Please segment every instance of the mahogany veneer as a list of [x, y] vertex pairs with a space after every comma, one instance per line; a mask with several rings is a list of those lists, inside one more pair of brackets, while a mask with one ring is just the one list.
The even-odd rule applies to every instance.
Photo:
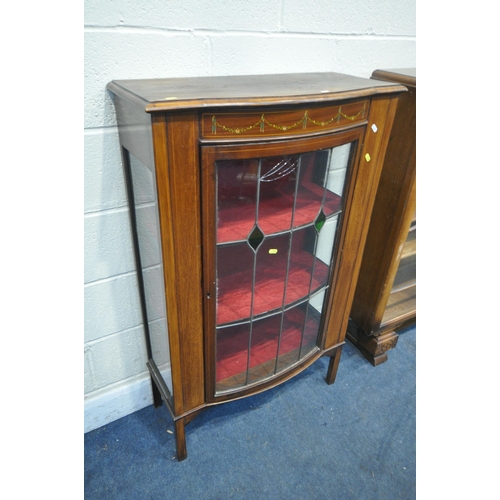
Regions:
[[331, 357], [326, 379], [330, 385], [335, 379], [381, 168], [400, 93], [407, 90], [401, 85], [331, 73], [115, 81], [108, 83], [115, 105], [127, 184], [148, 358], [155, 407], [165, 402], [175, 422], [177, 459], [186, 459], [185, 425], [206, 407], [254, 394], [284, 382], [324, 355]]

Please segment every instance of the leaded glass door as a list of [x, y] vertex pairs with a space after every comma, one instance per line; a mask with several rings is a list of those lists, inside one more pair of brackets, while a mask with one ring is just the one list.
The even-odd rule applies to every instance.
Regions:
[[361, 131], [355, 130], [333, 136], [279, 144], [206, 147], [204, 153], [204, 202], [214, 219], [205, 223], [205, 278], [209, 281], [211, 293], [207, 294], [207, 362], [212, 393], [216, 396], [243, 390], [267, 381], [295, 369], [320, 350], [334, 268], [341, 238], [343, 214], [346, 208], [347, 187], [358, 148]]

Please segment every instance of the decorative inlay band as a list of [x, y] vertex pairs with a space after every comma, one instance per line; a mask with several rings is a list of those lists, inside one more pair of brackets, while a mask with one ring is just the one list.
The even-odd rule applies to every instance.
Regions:
[[239, 134], [243, 134], [259, 127], [260, 132], [264, 134], [266, 125], [280, 131], [285, 132], [296, 128], [302, 125], [302, 129], [307, 129], [308, 123], [321, 127], [327, 126], [334, 122], [339, 123], [342, 118], [353, 121], [361, 117], [363, 120], [366, 110], [366, 102], [364, 102], [363, 107], [359, 112], [353, 115], [347, 115], [342, 110], [342, 106], [339, 107], [337, 113], [329, 119], [324, 121], [319, 121], [312, 119], [309, 115], [309, 111], [306, 110], [301, 118], [294, 123], [287, 125], [281, 125], [269, 122], [264, 113], [261, 114], [260, 120], [248, 126], [242, 127], [229, 127], [218, 121], [216, 115], [212, 115], [212, 134], [216, 135], [218, 127], [219, 128], [228, 133], [239, 135]]

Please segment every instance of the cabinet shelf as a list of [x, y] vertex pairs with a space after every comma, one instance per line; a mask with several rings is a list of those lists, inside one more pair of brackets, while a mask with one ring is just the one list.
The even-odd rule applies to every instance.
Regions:
[[250, 323], [241, 324], [218, 329], [217, 334], [216, 374], [217, 390], [222, 391], [232, 389], [273, 375], [288, 367], [316, 347], [319, 316], [315, 309], [306, 303], [302, 303], [288, 311]]
[[[280, 230], [276, 230], [276, 232], [270, 233], [265, 236], [267, 239], [271, 236], [279, 236], [283, 234], [289, 234], [292, 232], [314, 226], [314, 218], [308, 220], [302, 224], [294, 224], [292, 228], [287, 228]], [[218, 247], [235, 245], [248, 241], [248, 234], [246, 237], [241, 239], [218, 242], [217, 245]], [[329, 213], [329, 215], [325, 217], [325, 221], [331, 220], [333, 218], [341, 214], [342, 212], [339, 208], [339, 210]], [[318, 216], [318, 212], [316, 212], [314, 216]], [[243, 224], [246, 222], [242, 222]]]
[[[256, 255], [246, 242], [240, 244], [236, 252], [234, 247], [222, 246], [217, 249], [217, 260], [224, 262], [224, 267], [218, 277], [217, 324], [221, 325], [249, 320], [251, 315], [256, 318], [282, 308], [284, 291], [285, 295], [284, 305], [287, 306], [304, 299], [326, 285], [329, 273], [329, 265], [303, 247], [307, 244], [307, 233], [315, 230], [311, 227], [265, 239]], [[290, 247], [294, 250], [289, 252]]]
[[416, 315], [416, 284], [390, 294], [388, 302], [381, 323], [381, 329], [393, 323], [400, 323]]
[[391, 292], [393, 294], [415, 285], [416, 283], [416, 252], [412, 253], [409, 253], [402, 258], [395, 276]]
[[[295, 179], [284, 188], [278, 191], [271, 197], [264, 200], [260, 199], [258, 218], [259, 226], [265, 235], [274, 234], [312, 224], [318, 215], [320, 207], [316, 201], [323, 196], [324, 188], [309, 182], [305, 189], [314, 196], [303, 196], [295, 200], [295, 206], [292, 225], [292, 211], [295, 195], [294, 187]], [[246, 240], [255, 224], [256, 216], [255, 202], [251, 199], [245, 200], [242, 196], [236, 211], [234, 204], [228, 201], [219, 203], [219, 217], [217, 233], [217, 243], [231, 243]], [[327, 190], [323, 207], [326, 218], [328, 218], [341, 211], [342, 197]]]
[[[216, 176], [217, 190], [217, 243], [224, 243], [246, 240], [258, 223], [259, 230], [265, 235], [275, 234], [309, 224], [314, 223], [321, 211], [324, 217], [328, 217], [342, 209], [342, 188], [352, 146], [348, 144], [333, 152], [327, 149], [297, 155], [233, 160], [225, 160], [217, 162]], [[325, 191], [325, 181], [329, 183]]]
[[404, 244], [401, 256], [402, 260], [406, 258], [411, 256], [416, 255], [416, 227], [414, 224], [410, 229], [406, 240]]

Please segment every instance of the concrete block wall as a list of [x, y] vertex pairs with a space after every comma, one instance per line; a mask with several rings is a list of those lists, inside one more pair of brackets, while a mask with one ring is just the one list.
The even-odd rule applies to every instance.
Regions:
[[116, 79], [297, 72], [334, 71], [368, 78], [374, 69], [416, 66], [416, 23], [415, 0], [255, 0], [85, 0], [84, 108], [85, 186], [84, 202], [85, 258], [84, 282], [85, 432], [94, 429], [152, 403], [148, 376], [145, 367], [146, 357], [124, 183], [114, 109], [105, 87], [109, 81]]

